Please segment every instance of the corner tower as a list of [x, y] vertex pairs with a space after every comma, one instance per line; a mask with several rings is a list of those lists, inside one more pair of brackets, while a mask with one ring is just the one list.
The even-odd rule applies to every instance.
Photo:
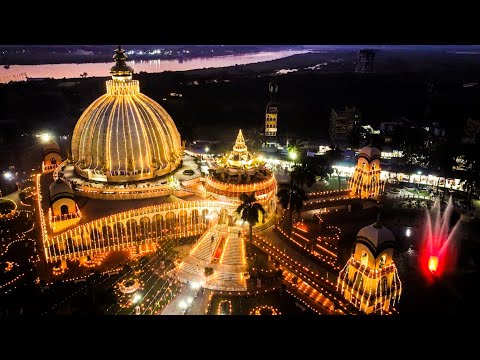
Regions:
[[384, 184], [380, 179], [381, 170], [380, 163], [380, 159], [381, 153], [379, 149], [370, 144], [360, 149], [359, 151], [357, 163], [352, 178], [349, 183], [349, 188], [351, 188], [353, 195], [363, 198], [371, 198], [378, 199], [378, 197], [383, 190]]
[[397, 269], [393, 260], [393, 256], [395, 244], [395, 238], [392, 232], [381, 224], [379, 218], [374, 224], [364, 227], [358, 232], [356, 240], [353, 254], [339, 274], [337, 288], [347, 300], [360, 310], [367, 314], [389, 312], [391, 307], [399, 300], [402, 288]]

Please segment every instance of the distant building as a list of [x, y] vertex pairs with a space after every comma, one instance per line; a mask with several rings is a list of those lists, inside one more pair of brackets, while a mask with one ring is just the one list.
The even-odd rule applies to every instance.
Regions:
[[355, 68], [355, 72], [358, 73], [373, 73], [374, 69], [374, 65], [375, 53], [373, 50], [365, 49], [358, 51], [358, 57]]
[[424, 128], [430, 133], [434, 135], [432, 136], [439, 137], [444, 137], [445, 135], [445, 129], [442, 127], [439, 126], [441, 125], [437, 122], [433, 122], [431, 126]]
[[270, 100], [267, 105], [266, 109], [265, 122], [265, 136], [272, 137], [277, 136], [278, 114], [278, 108], [277, 99], [278, 89], [278, 85], [275, 80], [274, 80], [269, 83], [269, 94]]
[[330, 127], [329, 131], [330, 135], [330, 140], [335, 144], [342, 143], [346, 143], [349, 137], [352, 133], [356, 124], [360, 121], [360, 114], [354, 106], [350, 108], [346, 107], [344, 110], [340, 110], [332, 108], [331, 110], [330, 123]]
[[397, 128], [404, 125], [405, 124], [401, 121], [390, 121], [386, 122], [381, 122], [380, 125], [380, 130], [381, 134], [386, 135], [390, 135], [394, 133]]
[[477, 138], [480, 133], [480, 121], [475, 119], [469, 118], [465, 121], [464, 128], [464, 135], [462, 138], [462, 143], [467, 144], [475, 144]]

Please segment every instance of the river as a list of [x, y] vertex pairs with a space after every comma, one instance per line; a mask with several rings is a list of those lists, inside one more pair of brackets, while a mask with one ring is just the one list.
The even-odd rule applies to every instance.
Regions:
[[[151, 60], [127, 61], [128, 65], [132, 67], [136, 73], [143, 71], [150, 73], [157, 73], [165, 71], [183, 71], [207, 68], [217, 68], [262, 62], [274, 60], [294, 55], [309, 52], [306, 50], [295, 51], [293, 50], [262, 52], [249, 54], [185, 59], [163, 60]], [[0, 83], [6, 83], [10, 81], [17, 81], [26, 80], [26, 78], [52, 78], [56, 79], [67, 78], [79, 78], [80, 74], [87, 73], [87, 77], [104, 77], [109, 76], [109, 68], [113, 65], [113, 61], [109, 63], [53, 64], [27, 65], [11, 65], [8, 70], [2, 66], [0, 69]]]

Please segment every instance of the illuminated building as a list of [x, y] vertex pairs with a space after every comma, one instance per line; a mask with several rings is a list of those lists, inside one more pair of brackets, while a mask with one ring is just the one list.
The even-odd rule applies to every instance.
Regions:
[[50, 201], [49, 218], [50, 226], [54, 232], [57, 232], [63, 230], [68, 227], [77, 224], [80, 220], [81, 214], [74, 198], [74, 193], [69, 183], [59, 177], [58, 179], [51, 184], [49, 188]]
[[278, 116], [278, 106], [276, 101], [276, 97], [278, 92], [278, 84], [274, 81], [269, 82], [269, 92], [270, 100], [267, 105], [266, 109], [265, 122], [265, 136], [272, 137], [277, 136]]
[[182, 158], [182, 147], [179, 133], [170, 115], [156, 102], [140, 92], [139, 80], [132, 80], [133, 69], [126, 65], [127, 58], [122, 49], [118, 48], [114, 56], [115, 64], [110, 70], [113, 79], [106, 82], [107, 93], [96, 100], [86, 109], [79, 119], [75, 127], [72, 138], [72, 160], [77, 174], [86, 179], [96, 181], [114, 183], [122, 183], [150, 179], [170, 173], [178, 167]]
[[[276, 200], [277, 184], [272, 172], [265, 167], [265, 162], [260, 158], [248, 151], [241, 129], [237, 137], [233, 150], [217, 160], [214, 169], [210, 170], [210, 175], [206, 178], [205, 185], [207, 193], [210, 198], [226, 201], [239, 204], [239, 198], [242, 193], [254, 193], [260, 204], [264, 207], [267, 212], [267, 217], [275, 212], [276, 204]], [[232, 217], [230, 223], [234, 222]]]
[[372, 73], [374, 70], [374, 66], [375, 52], [372, 50], [367, 49], [363, 49], [358, 52], [358, 57], [357, 61], [355, 65], [355, 72], [358, 73]]
[[349, 183], [349, 188], [352, 189], [352, 194], [362, 198], [372, 198], [377, 199], [384, 186], [384, 181], [380, 180], [381, 169], [380, 164], [381, 153], [379, 149], [371, 145], [367, 145], [359, 150], [357, 163], [352, 177]]
[[46, 172], [54, 170], [62, 161], [61, 156], [60, 149], [58, 145], [55, 141], [51, 140], [44, 144], [43, 145], [43, 155], [42, 168], [42, 172]]
[[391, 309], [399, 300], [402, 290], [401, 282], [393, 258], [395, 243], [395, 238], [392, 232], [381, 224], [378, 218], [374, 224], [364, 227], [358, 232], [355, 244], [354, 252], [351, 257], [347, 262], [344, 268], [340, 271], [337, 283], [337, 288], [347, 300], [360, 310], [367, 314], [374, 313], [389, 313]]
[[[72, 158], [64, 161], [51, 172], [37, 176], [37, 201], [45, 260], [57, 269], [69, 267], [67, 261], [75, 261], [86, 267], [97, 266], [111, 251], [127, 251], [140, 254], [154, 250], [162, 241], [202, 235], [213, 226], [233, 225], [237, 217], [235, 211], [239, 204], [239, 196], [244, 192], [253, 193], [271, 216], [275, 209], [277, 184], [272, 173], [264, 167], [264, 162], [248, 151], [241, 130], [232, 151], [218, 161], [212, 174], [204, 181], [199, 176], [187, 178], [179, 163], [195, 162], [188, 156], [183, 154], [180, 137], [173, 121], [161, 106], [139, 92], [139, 82], [132, 79], [132, 69], [127, 66], [124, 51], [117, 48], [115, 57], [116, 63], [111, 70], [113, 80], [107, 81], [107, 93], [92, 103], [78, 120], [72, 139]], [[214, 252], [215, 271], [208, 284], [231, 282], [231, 288], [243, 289], [245, 265], [244, 247], [236, 229], [235, 234], [224, 237]], [[81, 213], [75, 202], [77, 196], [91, 198], [86, 202], [82, 202]], [[261, 217], [260, 226], [269, 226], [271, 217]], [[112, 205], [110, 200], [136, 200], [119, 202]], [[178, 200], [182, 197], [190, 197], [188, 201]]]
[[[178, 179], [169, 175], [181, 164], [183, 153], [180, 136], [172, 119], [162, 107], [139, 91], [139, 82], [132, 79], [133, 70], [127, 65], [124, 50], [117, 48], [114, 58], [116, 62], [111, 69], [112, 79], [106, 82], [107, 93], [96, 100], [86, 109], [76, 124], [72, 138], [72, 158], [62, 162], [58, 145], [45, 136], [43, 158], [44, 172], [54, 171], [37, 177], [38, 204], [43, 245], [47, 262], [51, 263], [61, 261], [63, 269], [67, 267], [67, 259], [89, 265], [89, 257], [103, 258], [110, 251], [125, 251], [135, 249], [140, 252], [154, 250], [156, 242], [164, 238], [198, 235], [205, 231], [208, 211], [214, 211], [215, 206], [205, 209], [208, 203], [191, 202], [181, 205], [165, 204], [154, 207], [133, 203], [123, 202], [123, 209], [131, 209], [127, 211], [116, 210], [115, 206], [108, 205], [109, 200], [147, 199], [172, 195], [182, 196], [192, 195], [181, 189]], [[82, 206], [82, 216], [74, 196], [95, 198], [101, 206]], [[165, 179], [155, 179], [164, 175]], [[53, 176], [54, 182], [49, 185]]]

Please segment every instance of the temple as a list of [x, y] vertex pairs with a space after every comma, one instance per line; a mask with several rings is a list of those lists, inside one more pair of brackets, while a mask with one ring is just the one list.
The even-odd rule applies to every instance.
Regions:
[[[239, 130], [233, 149], [225, 155], [217, 160], [205, 182], [205, 186], [208, 196], [213, 199], [234, 202], [238, 202], [239, 196], [243, 193], [254, 193], [260, 204], [267, 210], [266, 217], [268, 218], [275, 212], [276, 202], [277, 183], [271, 171], [265, 167], [265, 163], [261, 158], [257, 157], [248, 150], [241, 130]], [[263, 222], [268, 219], [263, 219]]]

